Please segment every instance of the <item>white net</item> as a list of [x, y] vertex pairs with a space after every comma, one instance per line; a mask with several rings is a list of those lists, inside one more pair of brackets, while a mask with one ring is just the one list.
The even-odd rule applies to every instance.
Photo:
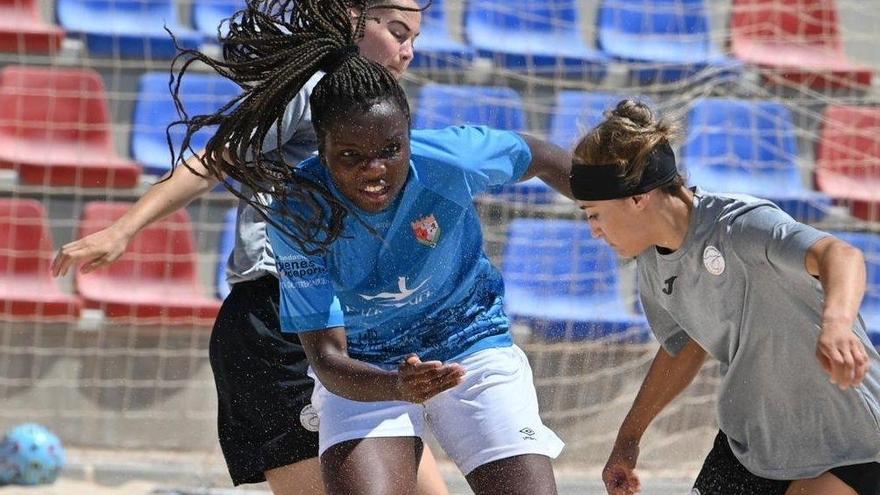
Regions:
[[[219, 21], [237, 7], [233, 0], [186, 0], [9, 0], [1, 8], [0, 43], [0, 330], [0, 428], [31, 419], [51, 426], [69, 446], [202, 452], [210, 462], [219, 462], [215, 427], [216, 399], [207, 354], [210, 322], [227, 287], [217, 278], [229, 248], [228, 211], [236, 204], [230, 194], [215, 190], [142, 235], [115, 266], [88, 275], [51, 280], [48, 266], [58, 247], [113, 220], [169, 166], [164, 127], [176, 117], [166, 88], [172, 48], [163, 23], [185, 44], [209, 47]], [[854, 0], [470, 0], [434, 0], [416, 45], [417, 58], [405, 80], [417, 128], [470, 122], [532, 133], [568, 147], [622, 97], [639, 97], [683, 126], [675, 155], [693, 182], [711, 190], [753, 193], [774, 200], [793, 215], [828, 230], [857, 232], [848, 239], [865, 249], [869, 263], [869, 290], [863, 314], [875, 335], [880, 335], [880, 111], [876, 86], [878, 11], [873, 3]], [[633, 266], [612, 256], [591, 238], [572, 203], [532, 180], [480, 196], [487, 252], [505, 274], [516, 337], [531, 359], [544, 418], [568, 443], [561, 461], [600, 467], [656, 349], [637, 306]], [[717, 367], [709, 364], [692, 387], [653, 425], [639, 465], [657, 469], [693, 469], [708, 449], [713, 435]], [[212, 108], [236, 90], [203, 69], [182, 92], [190, 108]]]

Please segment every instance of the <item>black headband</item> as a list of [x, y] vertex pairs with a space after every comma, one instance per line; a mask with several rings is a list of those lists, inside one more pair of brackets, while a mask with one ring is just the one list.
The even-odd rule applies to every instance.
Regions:
[[669, 144], [665, 142], [656, 146], [647, 157], [648, 161], [640, 181], [633, 185], [627, 185], [621, 176], [622, 168], [617, 165], [586, 165], [576, 162], [572, 164], [570, 179], [570, 185], [575, 199], [587, 201], [597, 201], [623, 198], [644, 193], [673, 181], [678, 175], [674, 154]]
[[338, 48], [327, 55], [321, 66], [321, 70], [328, 74], [332, 73], [348, 60], [353, 57], [359, 54], [359, 49], [357, 45], [353, 44]]

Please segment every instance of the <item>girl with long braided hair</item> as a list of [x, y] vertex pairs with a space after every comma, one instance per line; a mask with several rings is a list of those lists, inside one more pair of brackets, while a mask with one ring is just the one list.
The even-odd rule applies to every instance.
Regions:
[[[223, 60], [200, 59], [243, 86], [244, 96], [224, 112], [188, 121], [190, 134], [206, 124], [220, 125], [206, 153], [212, 174], [233, 178], [274, 201], [254, 201], [254, 207], [266, 212], [281, 290], [280, 316], [282, 331], [298, 333], [316, 381], [312, 402], [320, 419], [319, 449], [326, 492], [345, 494], [412, 494], [424, 435], [429, 428], [477, 494], [556, 494], [552, 462], [564, 443], [542, 423], [528, 360], [513, 342], [503, 304], [503, 282], [483, 251], [481, 225], [472, 197], [489, 187], [537, 176], [569, 195], [570, 153], [527, 135], [472, 126], [412, 132], [408, 101], [392, 72], [358, 53], [355, 43], [368, 21], [350, 24], [338, 1], [298, 0], [288, 23], [277, 28], [257, 16], [236, 25], [244, 41], [249, 35], [261, 42], [244, 42], [225, 52]], [[285, 97], [315, 81], [309, 100], [318, 145], [318, 154], [293, 168], [278, 155], [260, 153], [262, 143], [276, 134]], [[265, 71], [260, 62], [281, 46], [293, 62], [278, 71]], [[232, 149], [233, 159], [220, 159]]]
[[[310, 403], [314, 382], [306, 373], [308, 362], [296, 334], [282, 334], [278, 317], [279, 289], [274, 257], [266, 235], [266, 222], [250, 204], [263, 189], [243, 181], [239, 203], [235, 247], [227, 266], [227, 276], [232, 288], [218, 315], [210, 340], [210, 358], [218, 395], [218, 430], [220, 443], [234, 485], [267, 481], [274, 494], [323, 494], [318, 461], [317, 417]], [[274, 162], [294, 165], [318, 149], [308, 102], [315, 80], [302, 84], [283, 83], [283, 75], [301, 62], [282, 33], [293, 4], [282, 2], [253, 2], [230, 20], [221, 40], [231, 65], [227, 72], [220, 64], [213, 67], [246, 88], [258, 87], [261, 79], [280, 84], [274, 92], [267, 91], [258, 98], [271, 104], [260, 108], [268, 115], [282, 115], [282, 123], [264, 135], [260, 149]], [[102, 231], [65, 245], [57, 255], [52, 271], [57, 277], [80, 263], [85, 273], [119, 259], [131, 239], [142, 229], [210, 191], [217, 183], [212, 160], [223, 159], [224, 143], [222, 136], [208, 152], [197, 151], [192, 157], [147, 191], [117, 223]], [[334, 2], [326, 7], [344, 9], [350, 16], [336, 16], [333, 21], [359, 26], [357, 44], [362, 54], [388, 68], [395, 78], [403, 75], [413, 57], [413, 44], [421, 26], [420, 5], [414, 0], [373, 0], [365, 2]], [[425, 448], [416, 493], [423, 495], [443, 495], [448, 493], [430, 451]], [[242, 58], [252, 67], [239, 78], [232, 73]], [[254, 121], [239, 113], [238, 129], [252, 129]], [[180, 61], [198, 59], [197, 52], [182, 52]], [[313, 39], [311, 44], [334, 43], [333, 39]], [[335, 49], [336, 43], [322, 48], [326, 51]], [[249, 101], [241, 101], [240, 107], [248, 109]], [[227, 158], [234, 159], [235, 152], [226, 152]], [[264, 114], [258, 120], [271, 122]]]

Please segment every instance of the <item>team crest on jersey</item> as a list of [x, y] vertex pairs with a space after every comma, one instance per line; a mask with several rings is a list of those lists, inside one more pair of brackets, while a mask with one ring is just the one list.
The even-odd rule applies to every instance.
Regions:
[[433, 214], [424, 217], [411, 223], [414, 234], [418, 242], [432, 248], [436, 246], [441, 233], [440, 227], [436, 219]]
[[703, 252], [703, 263], [708, 272], [714, 275], [720, 275], [724, 272], [726, 265], [724, 258], [719, 250], [715, 247], [711, 245], [708, 245]]

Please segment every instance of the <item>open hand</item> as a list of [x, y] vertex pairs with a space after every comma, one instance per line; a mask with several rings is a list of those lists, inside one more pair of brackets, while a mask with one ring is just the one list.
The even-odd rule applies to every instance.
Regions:
[[80, 272], [88, 273], [101, 266], [112, 263], [124, 253], [130, 238], [118, 233], [114, 227], [109, 227], [72, 242], [65, 244], [59, 251], [53, 261], [51, 268], [52, 276], [65, 276], [71, 268], [79, 263], [84, 262]]
[[457, 363], [445, 364], [439, 361], [432, 361], [422, 362], [416, 354], [410, 354], [400, 364], [398, 368], [398, 378], [397, 383], [399, 395], [403, 400], [416, 403], [421, 403], [442, 392], [458, 385], [463, 381], [465, 373], [464, 367]]

